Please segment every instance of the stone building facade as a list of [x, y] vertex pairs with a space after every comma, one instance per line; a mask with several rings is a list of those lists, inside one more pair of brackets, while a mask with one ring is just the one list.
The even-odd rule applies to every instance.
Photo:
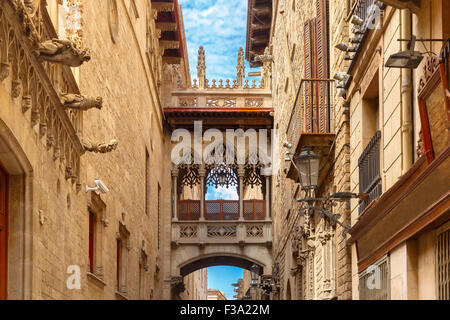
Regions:
[[181, 300], [208, 300], [209, 295], [209, 291], [207, 285], [207, 268], [201, 269], [193, 272], [188, 275], [184, 278], [185, 290], [180, 294]]
[[[275, 107], [274, 126], [280, 133], [280, 146], [287, 142], [286, 154], [280, 154], [280, 160], [286, 164], [273, 180], [273, 192], [274, 256], [272, 299], [447, 299], [446, 272], [448, 265], [442, 258], [448, 254], [449, 185], [448, 180], [448, 54], [448, 3], [444, 1], [374, 1], [370, 0], [330, 1], [279, 1], [272, 2], [272, 18], [267, 53], [271, 62], [271, 89]], [[307, 197], [298, 185], [295, 171], [286, 159], [300, 153], [307, 146], [312, 146], [321, 159], [318, 188], [313, 197], [337, 196], [338, 201], [316, 201], [315, 205], [339, 216], [339, 223], [334, 226], [317, 209], [313, 216], [301, 215], [303, 207], [295, 200]], [[414, 35], [418, 39], [415, 48], [424, 59], [412, 69], [389, 67], [394, 54], [409, 49]], [[320, 109], [323, 103], [331, 106], [328, 131], [322, 129]], [[250, 29], [247, 40], [251, 42], [250, 49], [261, 45], [252, 34]], [[328, 80], [331, 85], [324, 90], [319, 84]], [[323, 100], [322, 92], [328, 93], [331, 101]], [[319, 111], [311, 116], [305, 108]], [[262, 9], [255, 6], [253, 13]]]
[[[176, 1], [164, 2], [129, 0], [88, 1], [68, 0], [36, 1], [0, 1], [0, 40], [1, 52], [0, 115], [1, 221], [0, 298], [17, 299], [161, 299], [167, 275], [164, 269], [165, 248], [170, 247], [167, 223], [171, 213], [170, 137], [164, 129], [162, 106], [173, 84], [190, 80], [181, 10]], [[160, 23], [161, 16], [169, 12], [173, 22]], [[180, 32], [174, 36], [165, 28], [174, 28]], [[94, 192], [85, 190], [97, 186], [102, 186]], [[55, 38], [72, 42], [54, 42]]]
[[[351, 199], [351, 236], [347, 241], [352, 248], [352, 299], [448, 299], [445, 273], [449, 266], [440, 259], [450, 251], [447, 242], [449, 213], [448, 184], [448, 120], [436, 121], [436, 117], [444, 117], [449, 107], [447, 95], [448, 63], [448, 40], [450, 30], [447, 1], [350, 1], [346, 12], [339, 1], [332, 1], [336, 38], [332, 42], [333, 46], [341, 42], [353, 43], [355, 53], [334, 50], [332, 57], [334, 71], [347, 73], [350, 77], [345, 85], [345, 96], [340, 100], [350, 117], [349, 150], [347, 154], [350, 160], [348, 170], [350, 186], [346, 186], [350, 192], [370, 194], [368, 200]], [[408, 50], [408, 41], [414, 37], [418, 39], [413, 50], [422, 52], [423, 58], [420, 63], [410, 69], [389, 67], [393, 54]], [[361, 17], [362, 25], [353, 19], [355, 15]], [[419, 39], [435, 39], [432, 41], [424, 41]], [[442, 181], [437, 177], [440, 171]]]
[[[312, 141], [319, 141], [314, 150], [322, 155], [321, 165], [327, 173], [320, 176], [316, 197], [327, 196], [336, 190], [333, 179], [336, 168], [328, 164], [338, 150], [338, 146], [333, 144], [336, 114], [333, 104], [333, 82], [329, 75], [329, 51], [328, 40], [330, 32], [329, 8], [327, 1], [276, 1], [273, 5], [272, 23], [269, 46], [273, 61], [272, 66], [272, 93], [275, 106], [274, 127], [279, 130], [280, 146], [288, 142], [291, 146], [280, 153], [280, 170], [273, 180], [274, 196], [272, 204], [274, 215], [274, 271], [275, 289], [272, 294], [273, 299], [349, 299], [350, 272], [345, 282], [345, 268], [349, 268], [350, 260], [345, 245], [339, 250], [342, 240], [340, 230], [335, 228], [328, 220], [321, 217], [318, 212], [314, 214], [299, 215], [300, 210], [304, 206], [295, 200], [307, 197], [307, 193], [301, 189], [294, 168], [285, 158], [299, 152]], [[321, 97], [315, 101], [315, 94]], [[344, 255], [338, 257], [338, 252]]]

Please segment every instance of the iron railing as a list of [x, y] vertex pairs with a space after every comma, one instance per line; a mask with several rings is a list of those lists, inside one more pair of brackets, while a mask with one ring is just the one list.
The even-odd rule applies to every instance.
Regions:
[[371, 202], [379, 197], [382, 191], [381, 185], [380, 162], [380, 149], [381, 131], [377, 131], [370, 141], [360, 157], [358, 161], [359, 169], [359, 192], [369, 194], [369, 198], [366, 200], [359, 200], [359, 214], [361, 214]]
[[[204, 208], [205, 220], [226, 221], [239, 220], [239, 200], [204, 200]], [[178, 219], [181, 221], [194, 221], [199, 220], [201, 214], [200, 210], [201, 202], [200, 200], [178, 200]], [[249, 221], [260, 220], [264, 220], [266, 217], [266, 200], [243, 200], [243, 211], [244, 219]]]
[[450, 229], [444, 232], [439, 234], [436, 240], [436, 271], [437, 293], [437, 299], [442, 300], [450, 300]]
[[334, 91], [333, 79], [302, 79], [299, 87], [287, 129], [287, 133], [288, 141], [295, 147], [298, 143], [301, 132], [310, 133], [331, 133], [333, 126], [333, 117]]
[[368, 8], [374, 4], [378, 0], [358, 0], [356, 4], [353, 11], [353, 14], [365, 21], [367, 17], [368, 13]]
[[390, 265], [389, 256], [385, 256], [362, 272], [360, 273], [359, 278], [359, 300], [390, 300]]

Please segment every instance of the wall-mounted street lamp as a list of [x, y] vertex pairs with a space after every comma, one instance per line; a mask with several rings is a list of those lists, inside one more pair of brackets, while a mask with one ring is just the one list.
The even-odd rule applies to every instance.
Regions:
[[407, 50], [396, 53], [391, 55], [386, 62], [385, 66], [391, 68], [403, 68], [416, 69], [420, 64], [423, 58], [422, 52], [414, 51], [415, 45], [416, 37], [413, 35], [407, 46]]
[[[343, 229], [342, 233], [345, 239], [347, 233], [350, 229], [350, 227], [345, 225], [339, 221], [342, 215], [332, 213], [331, 210], [332, 206], [336, 206], [338, 201], [346, 201], [354, 198], [367, 199], [369, 194], [358, 194], [346, 192], [335, 193], [328, 197], [316, 198], [314, 192], [318, 187], [318, 183], [320, 164], [320, 155], [314, 153], [311, 146], [305, 146], [299, 155], [294, 155], [292, 161], [295, 168], [298, 172], [299, 180], [302, 188], [306, 193], [306, 198], [296, 200], [300, 202], [307, 204], [299, 210], [300, 215], [313, 215], [315, 211], [320, 212], [320, 216], [328, 220], [334, 228], [338, 223]], [[320, 206], [314, 205], [321, 202]]]
[[254, 264], [253, 264], [250, 269], [251, 273], [251, 287], [255, 288], [256, 287], [258, 286], [259, 273], [259, 269], [260, 269], [258, 265]]
[[[386, 67], [395, 68], [403, 68], [416, 69], [420, 64], [423, 59], [423, 54], [427, 53], [430, 54], [435, 54], [426, 48], [424, 42], [442, 42], [449, 41], [450, 39], [417, 39], [416, 36], [412, 35], [411, 39], [398, 39], [398, 41], [408, 41], [407, 50], [396, 53], [391, 55], [388, 59], [385, 65]], [[418, 51], [414, 51], [416, 41], [420, 41], [424, 46], [427, 51], [423, 53]]]
[[293, 159], [295, 166], [299, 174], [299, 178], [302, 189], [306, 191], [311, 190], [315, 190], [317, 187], [318, 180], [320, 159], [320, 155], [313, 152], [312, 147], [304, 147], [302, 151], [299, 155], [294, 155]]

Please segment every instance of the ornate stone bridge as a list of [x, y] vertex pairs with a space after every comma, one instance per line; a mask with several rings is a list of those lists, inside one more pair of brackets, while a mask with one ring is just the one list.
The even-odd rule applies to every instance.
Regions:
[[[202, 121], [202, 130], [215, 129], [226, 143], [220, 144], [208, 153], [199, 151], [193, 147], [187, 151], [183, 149], [183, 161], [172, 167], [172, 191], [171, 258], [172, 297], [176, 296], [183, 288], [183, 277], [196, 270], [217, 265], [229, 265], [249, 269], [255, 264], [259, 266], [260, 276], [270, 277], [272, 273], [272, 241], [271, 198], [272, 170], [264, 170], [272, 165], [273, 161], [265, 161], [253, 148], [257, 143], [251, 139], [248, 129], [255, 133], [260, 128], [258, 139], [261, 140], [261, 131], [267, 141], [268, 153], [272, 156], [271, 131], [273, 124], [273, 111], [270, 88], [270, 55], [260, 56], [263, 63], [260, 82], [245, 80], [244, 53], [241, 47], [238, 52], [237, 75], [235, 80], [211, 80], [206, 79], [205, 50], [200, 46], [197, 69], [198, 79], [194, 79], [192, 85], [176, 87], [172, 91], [172, 98], [164, 109], [165, 116], [172, 130], [181, 129], [193, 133], [195, 121]], [[213, 189], [224, 188], [235, 190], [235, 200], [215, 199], [217, 200], [205, 200], [208, 187]], [[243, 146], [243, 150], [228, 145], [227, 129], [242, 129], [240, 137], [252, 142]], [[188, 138], [195, 147], [195, 139], [183, 136], [183, 141]], [[207, 144], [201, 142], [201, 148], [206, 151]], [[240, 150], [244, 156], [238, 161]], [[239, 139], [239, 132], [234, 138]]]

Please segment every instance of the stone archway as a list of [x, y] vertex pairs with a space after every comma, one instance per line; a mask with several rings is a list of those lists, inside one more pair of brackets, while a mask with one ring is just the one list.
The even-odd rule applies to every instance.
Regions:
[[7, 178], [7, 189], [8, 189], [6, 201], [8, 205], [7, 234], [6, 281], [6, 298], [15, 300], [20, 299], [32, 299], [32, 294], [31, 290], [32, 284], [32, 213], [32, 167], [29, 161], [17, 140], [4, 122], [0, 118], [0, 162], [3, 170], [6, 174]]
[[259, 266], [260, 273], [262, 274], [264, 266], [257, 262], [246, 258], [234, 256], [221, 255], [217, 256], [211, 256], [203, 257], [185, 264], [184, 266], [180, 268], [180, 275], [184, 277], [185, 276], [191, 273], [201, 269], [215, 266], [219, 266], [223, 265], [236, 267], [244, 269], [251, 270], [251, 267], [255, 264]]

